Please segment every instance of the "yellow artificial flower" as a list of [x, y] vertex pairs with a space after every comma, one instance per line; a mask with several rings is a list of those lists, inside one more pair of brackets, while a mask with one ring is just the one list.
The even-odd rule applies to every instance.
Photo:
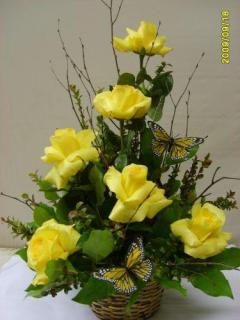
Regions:
[[155, 183], [147, 180], [148, 167], [142, 165], [130, 164], [123, 169], [122, 174], [112, 166], [109, 168], [104, 177], [104, 181], [111, 191], [116, 194], [117, 201], [108, 218], [113, 221], [121, 223], [138, 222], [143, 221], [146, 217], [152, 219], [158, 212], [172, 203], [173, 202], [164, 196], [165, 190], [158, 188]]
[[37, 274], [32, 283], [33, 285], [37, 285], [44, 284], [48, 283], [48, 278], [45, 273], [45, 269], [47, 264], [50, 260], [54, 260], [61, 259], [66, 260], [68, 256], [78, 250], [77, 243], [81, 235], [75, 230], [73, 225], [66, 225], [58, 223], [53, 219], [47, 221], [40, 227], [36, 231], [28, 243], [27, 255], [29, 267], [36, 271]]
[[137, 31], [135, 31], [129, 28], [126, 29], [128, 34], [124, 39], [116, 37], [114, 37], [113, 42], [114, 48], [121, 52], [130, 52], [141, 53], [143, 49], [145, 49], [145, 53], [149, 55], [153, 55], [157, 54], [163, 57], [168, 53], [173, 50], [173, 49], [165, 45], [166, 40], [166, 36], [157, 36], [157, 26], [151, 22], [141, 21], [140, 25]]
[[179, 236], [184, 244], [184, 249], [185, 253], [195, 258], [205, 259], [209, 257], [213, 256], [223, 251], [227, 244], [227, 242], [231, 237], [231, 233], [222, 232], [222, 228], [225, 222], [225, 216], [224, 211], [209, 203], [205, 203], [202, 207], [200, 203], [196, 203], [192, 208], [192, 219], [182, 219], [174, 222], [171, 226], [172, 231], [175, 236]]
[[128, 120], [134, 118], [139, 118], [143, 117], [148, 111], [151, 105], [151, 98], [145, 96], [141, 91], [137, 89], [132, 86], [126, 85], [115, 85], [112, 91], [105, 91], [100, 93], [96, 95], [93, 101], [93, 104], [97, 111], [105, 117], [113, 118], [117, 119]]
[[75, 130], [71, 128], [67, 128], [63, 129], [57, 129], [54, 134], [54, 135], [50, 137], [51, 146], [45, 148], [45, 155], [41, 159], [45, 162], [54, 165], [45, 178], [44, 179], [57, 186], [58, 189], [63, 188], [67, 183], [70, 177], [75, 175], [78, 172], [84, 169], [88, 161], [97, 161], [99, 156], [97, 149], [92, 146], [95, 136], [94, 132], [90, 129], [86, 129], [79, 132], [75, 132]]

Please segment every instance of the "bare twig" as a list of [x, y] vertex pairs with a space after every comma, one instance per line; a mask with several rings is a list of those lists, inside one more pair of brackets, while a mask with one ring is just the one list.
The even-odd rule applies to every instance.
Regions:
[[229, 177], [225, 176], [219, 178], [215, 180], [217, 173], [220, 169], [220, 167], [219, 168], [218, 166], [214, 172], [211, 182], [195, 199], [194, 202], [203, 197], [206, 196], [206, 192], [212, 187], [219, 182], [223, 180], [236, 180], [240, 181], [240, 178], [233, 177]]
[[100, 0], [106, 7], [110, 9], [109, 3], [108, 5], [104, 0]]
[[58, 28], [57, 30], [62, 47], [63, 51], [64, 51], [65, 55], [69, 60], [70, 61], [73, 68], [79, 78], [80, 81], [82, 85], [88, 96], [90, 105], [92, 104], [92, 99], [91, 94], [89, 90], [84, 81], [90, 82], [89, 81], [87, 77], [83, 72], [77, 65], [71, 57], [68, 52], [65, 45], [63, 38], [61, 34], [60, 27], [60, 19], [58, 19]]
[[159, 29], [161, 24], [161, 22], [159, 19], [156, 35], [154, 41], [153, 40], [152, 45], [149, 53], [145, 64], [145, 68], [146, 68], [150, 59], [151, 55], [154, 45], [159, 33]]
[[109, 10], [110, 23], [111, 39], [111, 43], [114, 59], [117, 71], [118, 77], [120, 74], [120, 69], [119, 67], [117, 54], [113, 44], [114, 30], [114, 25], [119, 17], [120, 12], [123, 4], [123, 0], [122, 0], [120, 4], [116, 15], [114, 19], [113, 14], [113, 0], [110, 0], [110, 4], [107, 4], [106, 1], [102, 0], [100, 0]]
[[60, 79], [56, 73], [54, 68], [53, 67], [51, 59], [49, 62], [51, 66], [51, 71], [53, 74], [58, 83], [67, 91], [67, 87], [65, 85]]
[[87, 77], [84, 73], [77, 65], [70, 55], [69, 54], [67, 50], [61, 33], [60, 28], [60, 19], [58, 19], [58, 27], [57, 31], [62, 47], [63, 50], [65, 54], [69, 59], [74, 69], [76, 68], [83, 78], [87, 81]]
[[80, 44], [81, 42], [82, 53], [82, 57], [84, 69], [87, 77], [87, 80], [94, 94], [96, 94], [96, 91], [94, 87], [90, 77], [89, 74], [86, 63], [85, 51], [85, 47], [81, 38], [79, 36]]
[[83, 122], [81, 121], [84, 119], [80, 119], [80, 118], [75, 108], [75, 107], [72, 96], [70, 88], [69, 75], [69, 58], [66, 54], [66, 67], [67, 65], [66, 72], [66, 78], [68, 87], [67, 88], [67, 92], [68, 92], [71, 103], [72, 109], [82, 129], [83, 128], [85, 127], [85, 126]]
[[110, 7], [109, 12], [110, 16], [111, 32], [111, 41], [112, 49], [114, 57], [116, 67], [118, 76], [120, 75], [120, 70], [118, 62], [118, 58], [116, 52], [116, 51], [113, 44], [114, 31], [113, 16], [113, 0], [111, 0], [110, 3]]
[[113, 21], [113, 26], [115, 24], [119, 16], [123, 3], [124, 0], [121, 0], [121, 2], [118, 8], [116, 16], [114, 20]]
[[110, 117], [109, 120], [115, 127], [116, 128], [119, 130], [120, 130], [120, 127], [118, 126], [117, 125]]
[[205, 54], [204, 52], [203, 52], [195, 67], [193, 71], [189, 77], [187, 82], [183, 90], [176, 103], [175, 103], [173, 98], [171, 94], [170, 93], [170, 97], [174, 107], [174, 111], [171, 122], [170, 134], [172, 137], [173, 131], [173, 127], [175, 119], [177, 108], [189, 86], [190, 83], [193, 77], [199, 66], [200, 61], [201, 61]]
[[[86, 108], [89, 119], [88, 120], [91, 127], [93, 130], [92, 115], [92, 108], [93, 110], [92, 101], [92, 97], [90, 92], [85, 82], [85, 81], [88, 82], [89, 85], [91, 81], [88, 73], [88, 76], [84, 74], [84, 73], [77, 65], [71, 57], [68, 52], [65, 45], [60, 29], [60, 19], [58, 19], [58, 31], [57, 29], [58, 35], [62, 46], [63, 52], [64, 50], [65, 55], [69, 60], [82, 85], [88, 97], [89, 103], [89, 104], [91, 107], [91, 112], [89, 111], [89, 107], [87, 106]], [[85, 58], [85, 52], [84, 54], [84, 60]], [[85, 61], [85, 65], [86, 67], [86, 63]], [[91, 89], [93, 90], [92, 86]], [[93, 91], [94, 93], [96, 92], [94, 91]]]
[[190, 93], [190, 89], [188, 92], [188, 96], [186, 102], [186, 113], [187, 111], [186, 120], [186, 134], [185, 132], [186, 137], [188, 136], [189, 124], [189, 120], [190, 116], [189, 109]]
[[218, 172], [221, 168], [222, 167], [217, 167], [214, 172], [212, 179], [212, 183], [214, 183], [215, 179], [216, 176]]
[[6, 197], [17, 201], [21, 203], [26, 205], [27, 206], [32, 210], [34, 210], [34, 208], [30, 205], [32, 204], [30, 204], [26, 201], [24, 201], [20, 199], [17, 197], [7, 194], [6, 194], [2, 192], [0, 192], [0, 195]]

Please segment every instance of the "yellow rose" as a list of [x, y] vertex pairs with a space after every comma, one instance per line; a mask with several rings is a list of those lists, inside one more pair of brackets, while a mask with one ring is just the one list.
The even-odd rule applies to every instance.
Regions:
[[27, 255], [29, 267], [36, 271], [37, 274], [32, 283], [33, 285], [37, 285], [44, 284], [48, 283], [48, 278], [44, 271], [47, 265], [50, 260], [54, 260], [61, 259], [66, 260], [68, 256], [78, 250], [76, 245], [81, 235], [75, 230], [73, 225], [66, 225], [58, 223], [53, 219], [47, 221], [40, 227], [36, 231], [28, 243]]
[[92, 146], [95, 136], [94, 132], [90, 129], [86, 129], [76, 133], [74, 129], [70, 128], [65, 129], [57, 129], [54, 134], [54, 135], [50, 137], [51, 146], [45, 148], [45, 155], [41, 159], [45, 162], [54, 165], [45, 178], [49, 182], [56, 185], [58, 189], [64, 187], [67, 183], [70, 177], [75, 175], [78, 172], [84, 169], [87, 162], [90, 161], [98, 161], [98, 154], [97, 149]]
[[166, 38], [165, 36], [157, 36], [157, 29], [156, 25], [150, 22], [141, 21], [140, 25], [137, 31], [131, 30], [133, 29], [127, 28], [128, 36], [123, 39], [114, 36], [113, 42], [114, 48], [121, 52], [131, 52], [140, 53], [144, 48], [147, 55], [153, 55], [157, 54], [163, 57], [168, 53], [174, 49], [165, 46]]
[[175, 222], [171, 225], [171, 230], [175, 236], [179, 236], [184, 244], [184, 249], [185, 253], [195, 258], [205, 259], [209, 257], [213, 256], [223, 251], [227, 244], [227, 242], [231, 237], [231, 233], [222, 232], [222, 228], [225, 222], [225, 216], [224, 211], [209, 203], [205, 203], [202, 207], [199, 203], [193, 205], [192, 212], [192, 219], [182, 219]]
[[141, 91], [131, 86], [127, 85], [116, 85], [112, 91], [105, 91], [100, 93], [96, 95], [94, 99], [93, 104], [97, 111], [105, 117], [108, 117], [118, 119], [123, 119], [128, 120], [134, 118], [139, 118], [143, 117], [148, 111], [151, 105], [151, 98], [144, 96]]
[[118, 200], [115, 205], [110, 214], [109, 219], [120, 223], [139, 222], [143, 221], [146, 217], [151, 219], [161, 210], [172, 203], [172, 201], [167, 199], [164, 195], [165, 190], [159, 188], [151, 181], [147, 181], [148, 168], [143, 165], [132, 164], [125, 167], [121, 173], [113, 167], [109, 168], [104, 177], [104, 181], [111, 191], [116, 194]]

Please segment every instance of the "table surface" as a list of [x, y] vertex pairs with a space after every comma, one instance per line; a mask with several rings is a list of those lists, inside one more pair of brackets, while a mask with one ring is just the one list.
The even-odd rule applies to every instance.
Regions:
[[[61, 320], [95, 320], [97, 319], [90, 310], [88, 306], [77, 304], [70, 299], [77, 293], [73, 291], [68, 294], [60, 293], [55, 298], [49, 297], [38, 299], [27, 297], [24, 290], [29, 284], [33, 277], [33, 273], [19, 257], [13, 256], [0, 270], [0, 319], [3, 320]], [[188, 296], [185, 298], [173, 290], [167, 290], [164, 294], [159, 312], [150, 319], [155, 320], [216, 320], [240, 320], [240, 273], [237, 271], [229, 271], [225, 273], [231, 284], [235, 298], [234, 300], [227, 298], [215, 298], [207, 296], [200, 291], [191, 287], [187, 282], [183, 284], [188, 290]]]

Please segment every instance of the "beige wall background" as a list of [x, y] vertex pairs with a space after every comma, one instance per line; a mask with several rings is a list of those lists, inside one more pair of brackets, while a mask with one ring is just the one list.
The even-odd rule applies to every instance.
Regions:
[[[38, 169], [43, 176], [49, 168], [40, 161], [44, 146], [48, 145], [48, 136], [58, 127], [77, 127], [77, 123], [72, 112], [67, 95], [51, 74], [49, 60], [52, 60], [56, 71], [64, 81], [65, 75], [65, 61], [57, 35], [57, 19], [61, 18], [62, 32], [69, 51], [80, 65], [81, 62], [79, 35], [85, 43], [89, 70], [97, 87], [103, 87], [116, 81], [113, 58], [109, 42], [109, 30], [108, 12], [99, 0], [0, 0], [0, 122], [0, 190], [17, 196], [24, 192], [33, 193], [33, 186], [27, 174]], [[215, 163], [204, 181], [208, 184], [215, 166], [222, 165], [222, 175], [240, 177], [239, 157], [240, 153], [240, 94], [239, 89], [240, 61], [240, 2], [236, 0], [147, 0], [125, 0], [121, 14], [116, 26], [115, 35], [124, 36], [126, 26], [136, 28], [140, 20], [163, 21], [159, 32], [168, 36], [168, 45], [174, 47], [174, 51], [164, 59], [173, 65], [175, 84], [173, 95], [176, 99], [184, 88], [186, 81], [203, 50], [207, 54], [191, 84], [191, 94], [190, 111], [191, 115], [190, 134], [198, 136], [210, 136], [201, 148], [201, 156], [210, 151]], [[222, 66], [220, 57], [221, 29], [221, 11], [223, 7], [230, 11], [231, 34], [231, 64]], [[26, 221], [31, 219], [31, 212], [25, 206], [6, 198], [0, 197], [0, 215], [5, 217], [9, 215]], [[240, 211], [236, 210], [227, 214], [228, 221], [225, 229], [234, 232], [233, 241], [240, 243]], [[122, 71], [137, 72], [138, 62], [133, 54], [120, 54], [119, 59]], [[212, 189], [215, 195], [223, 195], [228, 188], [238, 191], [238, 200], [240, 200], [240, 181], [226, 181]], [[18, 239], [13, 240], [5, 225], [0, 225], [0, 246], [19, 246], [22, 242]], [[180, 134], [184, 133], [186, 114], [184, 98], [177, 114], [176, 132]], [[168, 128], [173, 109], [170, 100], [166, 101], [162, 126]], [[150, 64], [151, 69], [160, 58], [155, 57]], [[79, 83], [73, 75], [73, 81]]]

